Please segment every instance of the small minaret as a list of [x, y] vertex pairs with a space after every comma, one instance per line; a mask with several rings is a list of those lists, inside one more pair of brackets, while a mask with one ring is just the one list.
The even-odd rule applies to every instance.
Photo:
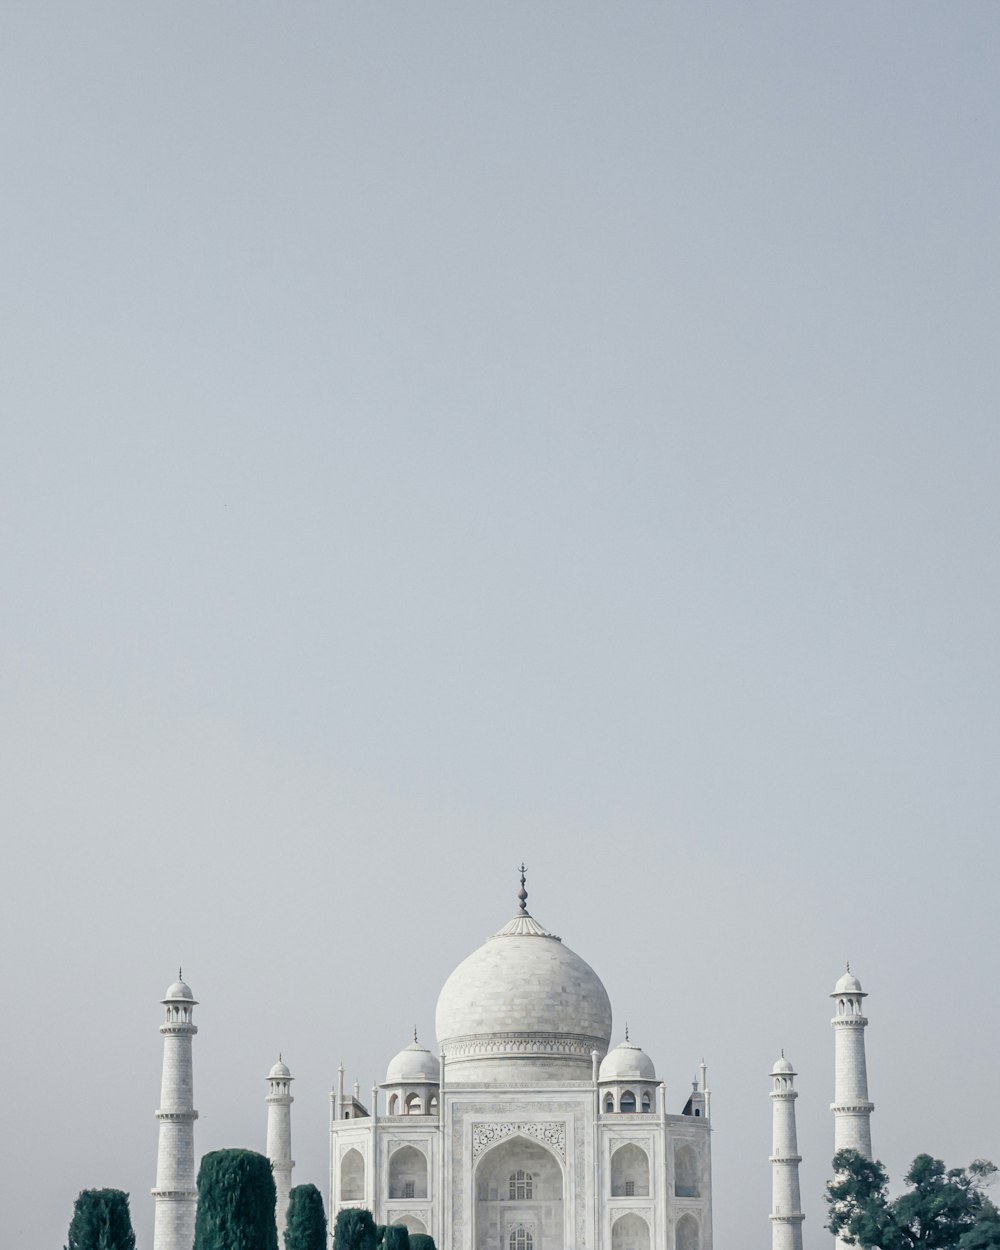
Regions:
[[179, 970], [177, 982], [170, 986], [162, 1002], [166, 1012], [165, 1022], [159, 1027], [164, 1045], [160, 1106], [156, 1114], [159, 1130], [156, 1184], [152, 1191], [155, 1201], [154, 1250], [193, 1250], [197, 1195], [195, 1178], [194, 1123], [198, 1115], [193, 1106], [192, 1040], [198, 1030], [192, 1019], [195, 1001]]
[[279, 1245], [283, 1244], [287, 1209], [294, 1163], [291, 1156], [290, 1106], [294, 1100], [290, 1092], [292, 1077], [280, 1054], [279, 1059], [268, 1074], [266, 1154], [272, 1165], [276, 1191], [276, 1206], [275, 1211]]
[[848, 963], [847, 970], [837, 983], [831, 996], [835, 1001], [835, 1015], [832, 1021], [835, 1035], [835, 1097], [831, 1107], [835, 1120], [835, 1152], [845, 1148], [853, 1148], [867, 1158], [872, 1158], [870, 1116], [875, 1104], [869, 1101], [868, 1092], [864, 1031], [869, 1021], [862, 1012], [864, 993], [858, 980], [851, 972]]
[[802, 1224], [804, 1217], [801, 1211], [799, 1168], [801, 1157], [798, 1153], [795, 1117], [794, 1067], [785, 1057], [783, 1052], [772, 1068], [773, 1087], [770, 1096], [772, 1103], [773, 1141], [770, 1161], [772, 1166], [772, 1210], [770, 1216], [772, 1231], [772, 1250], [802, 1250]]

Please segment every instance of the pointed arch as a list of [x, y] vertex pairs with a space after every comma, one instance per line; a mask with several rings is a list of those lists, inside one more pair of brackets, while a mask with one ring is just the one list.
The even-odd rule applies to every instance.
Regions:
[[686, 1212], [678, 1221], [676, 1229], [676, 1236], [675, 1240], [676, 1250], [700, 1250], [700, 1232], [698, 1224], [694, 1216]]
[[611, 1196], [648, 1196], [650, 1191], [650, 1172], [649, 1159], [645, 1150], [633, 1143], [627, 1143], [615, 1149], [611, 1157]]
[[634, 1212], [629, 1212], [618, 1218], [612, 1226], [612, 1245], [611, 1250], [650, 1250], [650, 1234], [649, 1225], [643, 1217]]
[[428, 1191], [428, 1170], [426, 1156], [413, 1145], [404, 1145], [392, 1153], [389, 1160], [388, 1195], [390, 1199], [409, 1198], [426, 1198]]
[[698, 1155], [691, 1145], [680, 1145], [675, 1149], [674, 1162], [674, 1192], [677, 1197], [700, 1197], [700, 1172]]
[[340, 1200], [356, 1200], [363, 1199], [365, 1195], [365, 1165], [364, 1158], [358, 1150], [353, 1147], [346, 1151], [341, 1160], [340, 1171]]

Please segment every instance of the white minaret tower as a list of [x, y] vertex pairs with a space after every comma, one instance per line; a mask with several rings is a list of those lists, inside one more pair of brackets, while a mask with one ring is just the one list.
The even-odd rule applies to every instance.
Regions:
[[[868, 1098], [868, 1091], [864, 1031], [868, 1021], [862, 1011], [865, 994], [858, 979], [852, 974], [848, 962], [845, 974], [839, 979], [831, 996], [835, 1001], [835, 1015], [832, 1021], [835, 1033], [835, 1100], [831, 1105], [835, 1120], [835, 1152], [845, 1148], [855, 1149], [868, 1159], [872, 1158], [870, 1118], [874, 1105]], [[836, 1245], [841, 1250], [848, 1250], [847, 1244], [838, 1238]]]
[[804, 1217], [801, 1211], [799, 1168], [801, 1157], [798, 1153], [795, 1117], [795, 1104], [794, 1073], [792, 1065], [784, 1056], [783, 1052], [772, 1068], [773, 1087], [770, 1096], [772, 1101], [773, 1143], [770, 1161], [772, 1165], [772, 1209], [770, 1217], [772, 1228], [772, 1250], [802, 1250], [802, 1224]]
[[832, 1021], [835, 1035], [835, 1100], [831, 1106], [835, 1119], [835, 1151], [852, 1147], [867, 1158], [872, 1158], [870, 1118], [874, 1105], [868, 1097], [864, 1031], [869, 1021], [863, 1014], [863, 998], [867, 996], [848, 965], [847, 970], [837, 983], [831, 996], [835, 1001], [835, 1015]]
[[162, 1001], [166, 1011], [165, 1021], [160, 1027], [164, 1048], [160, 1105], [156, 1115], [159, 1127], [156, 1185], [152, 1191], [155, 1201], [154, 1250], [193, 1250], [197, 1194], [195, 1180], [194, 1122], [198, 1115], [193, 1106], [192, 1040], [198, 1030], [192, 1019], [195, 1001], [179, 970], [178, 981], [169, 987]]
[[291, 1176], [294, 1165], [291, 1154], [290, 1106], [294, 1100], [290, 1092], [291, 1073], [279, 1054], [279, 1060], [272, 1068], [268, 1076], [266, 1153], [272, 1165], [276, 1191], [276, 1218], [279, 1246], [283, 1245], [287, 1209], [291, 1184]]

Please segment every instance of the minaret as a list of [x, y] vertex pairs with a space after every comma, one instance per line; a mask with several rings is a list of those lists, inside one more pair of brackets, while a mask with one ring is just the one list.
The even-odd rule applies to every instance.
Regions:
[[773, 1143], [770, 1161], [772, 1166], [772, 1210], [770, 1216], [772, 1231], [772, 1250], [802, 1250], [802, 1224], [804, 1217], [801, 1211], [799, 1168], [801, 1157], [798, 1153], [795, 1117], [795, 1104], [794, 1073], [792, 1064], [785, 1058], [783, 1052], [772, 1068], [773, 1087], [770, 1097], [772, 1101]]
[[160, 1107], [156, 1113], [159, 1129], [156, 1186], [152, 1191], [155, 1201], [154, 1250], [193, 1250], [197, 1194], [195, 1180], [194, 1123], [198, 1114], [193, 1107], [192, 1039], [197, 1030], [192, 1018], [195, 1001], [179, 970], [177, 982], [170, 986], [162, 1002], [166, 1012], [165, 1022], [160, 1026], [164, 1047]]
[[279, 1245], [283, 1245], [287, 1209], [291, 1184], [291, 1176], [294, 1165], [291, 1154], [290, 1106], [294, 1100], [290, 1092], [292, 1077], [280, 1054], [279, 1059], [268, 1074], [266, 1154], [272, 1165], [276, 1191], [276, 1206], [275, 1211]]
[[872, 1158], [870, 1116], [874, 1105], [869, 1101], [868, 1094], [864, 1032], [868, 1022], [862, 1011], [865, 994], [858, 979], [851, 973], [849, 963], [846, 972], [839, 980], [831, 996], [835, 1001], [835, 1015], [832, 1021], [835, 1035], [835, 1099], [831, 1106], [835, 1119], [835, 1152], [845, 1148], [853, 1148], [867, 1158]]

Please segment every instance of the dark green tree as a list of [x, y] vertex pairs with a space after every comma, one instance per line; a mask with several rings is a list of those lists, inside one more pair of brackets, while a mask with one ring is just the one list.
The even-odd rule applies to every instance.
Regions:
[[135, 1250], [135, 1238], [130, 1217], [128, 1194], [116, 1189], [82, 1190], [75, 1203], [74, 1211], [69, 1230], [66, 1250]]
[[959, 1241], [959, 1250], [1000, 1250], [1000, 1214], [990, 1201], [987, 1208], [973, 1227], [963, 1234]]
[[394, 1224], [386, 1227], [383, 1242], [383, 1250], [410, 1250], [410, 1233], [404, 1224]]
[[326, 1250], [327, 1224], [322, 1196], [317, 1187], [311, 1183], [294, 1187], [290, 1192], [284, 1236], [284, 1250]]
[[429, 1234], [410, 1233], [410, 1250], [436, 1250], [435, 1242]]
[[827, 1186], [829, 1229], [845, 1241], [868, 1250], [956, 1250], [1000, 1250], [1000, 1240], [995, 1236], [1000, 1226], [995, 1208], [983, 1191], [997, 1170], [988, 1161], [976, 1160], [969, 1167], [946, 1170], [943, 1163], [925, 1154], [917, 1156], [905, 1178], [909, 1189], [893, 1201], [888, 1198], [888, 1178], [882, 1163], [868, 1159], [853, 1150], [842, 1150], [833, 1158], [835, 1177]]
[[193, 1250], [277, 1250], [275, 1215], [276, 1194], [270, 1161], [258, 1152], [242, 1149], [227, 1149], [209, 1153], [203, 1157], [198, 1175], [198, 1199]]
[[376, 1242], [376, 1227], [370, 1211], [363, 1208], [344, 1208], [337, 1213], [334, 1229], [334, 1250], [375, 1250]]

